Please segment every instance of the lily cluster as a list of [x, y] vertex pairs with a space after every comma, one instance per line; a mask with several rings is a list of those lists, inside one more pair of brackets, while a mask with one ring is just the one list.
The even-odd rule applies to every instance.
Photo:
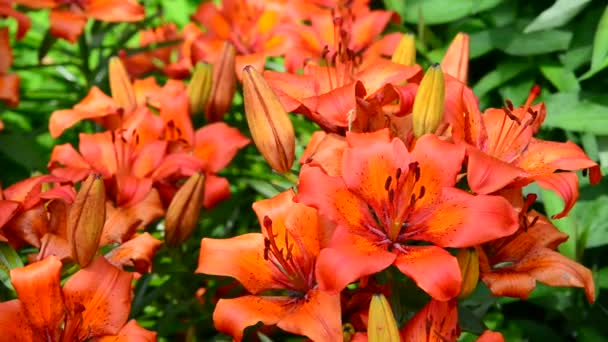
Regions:
[[[441, 62], [425, 70], [416, 63], [415, 36], [401, 33], [382, 34], [390, 21], [400, 19], [394, 12], [370, 9], [368, 1], [224, 0], [203, 3], [181, 32], [172, 24], [141, 32], [140, 44], [178, 42], [131, 55], [123, 53], [109, 60], [110, 94], [94, 86], [76, 106], [51, 113], [49, 133], [56, 138], [85, 119], [96, 123], [97, 133], [79, 135], [79, 147], [66, 144], [55, 146], [48, 164], [49, 174], [35, 176], [0, 190], [0, 241], [18, 249], [29, 246], [31, 264], [9, 271], [18, 299], [0, 303], [0, 339], [64, 341], [149, 341], [157, 337], [129, 318], [132, 279], [151, 270], [154, 256], [163, 242], [174, 247], [186, 241], [198, 225], [201, 210], [208, 210], [231, 195], [228, 180], [218, 174], [251, 139], [222, 121], [240, 84], [251, 138], [272, 170], [294, 180], [294, 187], [252, 204], [261, 231], [224, 239], [202, 238], [197, 273], [235, 278], [242, 285], [236, 297], [218, 299], [213, 315], [214, 327], [240, 341], [246, 336], [245, 329], [260, 323], [318, 341], [454, 341], [461, 335], [457, 305], [483, 282], [493, 295], [526, 299], [539, 282], [552, 286], [583, 288], [589, 303], [595, 299], [592, 271], [559, 253], [556, 248], [568, 238], [532, 207], [537, 197], [523, 190], [532, 183], [555, 192], [564, 202], [564, 209], [552, 218], [566, 217], [578, 198], [578, 170], [588, 174], [592, 184], [600, 180], [599, 166], [575, 144], [542, 140], [536, 136], [547, 114], [543, 103], [535, 103], [541, 88], [534, 86], [524, 104], [518, 107], [507, 101], [504, 107], [481, 111], [473, 91], [467, 85], [469, 40], [467, 34], [457, 34]], [[19, 22], [19, 39], [30, 24], [12, 5], [50, 9], [51, 34], [74, 43], [82, 33], [88, 18], [105, 21], [136, 21], [144, 18], [143, 8], [134, 1], [0, 0], [0, 15], [14, 16]], [[8, 29], [0, 28], [0, 99], [16, 105], [19, 79], [6, 72], [11, 63]], [[298, 113], [318, 126], [296, 165], [296, 132], [289, 113]], [[164, 219], [162, 242], [143, 230]], [[268, 58], [283, 62], [280, 71], [263, 69]], [[501, 334], [487, 330], [479, 341], [501, 341]], [[403, 307], [399, 299], [416, 296], [421, 304]], [[170, 79], [162, 84], [146, 74], [159, 71]], [[192, 123], [197, 114], [207, 123], [200, 128]], [[71, 275], [65, 283], [60, 280], [65, 272]]]

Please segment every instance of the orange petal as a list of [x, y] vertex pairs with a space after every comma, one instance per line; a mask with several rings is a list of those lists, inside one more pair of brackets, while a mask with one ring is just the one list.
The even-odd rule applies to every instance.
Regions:
[[443, 302], [436, 300], [431, 300], [427, 305], [408, 321], [401, 331], [401, 336], [404, 341], [421, 341], [434, 342], [455, 341], [460, 335], [460, 329], [458, 325], [458, 318], [457, 301], [451, 301]]
[[65, 300], [68, 310], [73, 310], [80, 305], [85, 307], [82, 313], [82, 323], [77, 337], [81, 340], [106, 335], [116, 335], [126, 322], [130, 312], [131, 296], [131, 286], [132, 274], [120, 270], [109, 263], [105, 258], [100, 256], [96, 258], [93, 262], [73, 275], [65, 284], [63, 290]]
[[71, 258], [71, 249], [69, 244], [65, 237], [60, 236], [50, 233], [46, 233], [41, 239], [41, 244], [39, 253], [36, 259], [40, 260], [44, 259], [50, 256], [56, 256], [62, 260], [66, 260]]
[[379, 37], [384, 29], [395, 13], [391, 11], [384, 11], [378, 10], [376, 11], [372, 11], [357, 17], [352, 26], [352, 38], [353, 38], [349, 47], [355, 52], [358, 52], [363, 49], [368, 47], [373, 41]]
[[523, 169], [532, 177], [552, 173], [557, 170], [580, 170], [596, 166], [597, 164], [588, 157], [582, 149], [572, 142], [567, 142], [563, 143], [559, 142], [545, 141], [536, 139], [532, 139], [526, 150], [518, 159], [514, 161], [515, 165]]
[[341, 313], [340, 306], [340, 294], [332, 294], [316, 289], [308, 292], [304, 299], [300, 299], [297, 305], [277, 323], [278, 327], [286, 331], [300, 335], [306, 336], [314, 341], [340, 341], [342, 338]]
[[115, 22], [128, 22], [137, 21], [143, 19], [145, 15], [144, 8], [138, 4], [136, 0], [90, 0], [87, 7], [85, 8], [85, 12], [88, 16], [102, 21]]
[[215, 175], [210, 174], [205, 176], [205, 185], [203, 205], [206, 208], [212, 208], [218, 203], [230, 197], [230, 185], [227, 179], [222, 177], [215, 176]]
[[156, 338], [157, 333], [152, 331], [147, 330], [143, 328], [138, 324], [136, 320], [132, 319], [125, 325], [121, 329], [117, 336], [105, 336], [95, 340], [101, 342], [154, 342], [158, 339]]
[[142, 273], [150, 272], [152, 267], [152, 259], [162, 243], [160, 240], [156, 239], [146, 232], [122, 244], [106, 255], [107, 260], [115, 266], [123, 269], [125, 265], [134, 267], [137, 272]]
[[[400, 271], [414, 280], [418, 286], [436, 300], [445, 301], [456, 297], [460, 293], [462, 279], [460, 269], [458, 265], [457, 259], [445, 250], [435, 246], [403, 246], [404, 252], [398, 254], [394, 264]], [[435, 270], [430, 273], [429, 270]]]
[[[443, 192], [437, 202], [426, 207], [415, 210], [409, 218], [412, 234], [408, 239], [427, 241], [442, 247], [469, 247], [509, 235], [515, 232], [519, 226], [517, 215], [508, 201], [502, 197], [482, 195], [475, 196], [461, 190], [453, 188], [444, 188]], [[421, 225], [417, 233], [418, 225]]]
[[375, 242], [376, 238], [370, 233], [366, 236], [362, 236], [349, 233], [339, 225], [334, 233], [330, 248], [326, 248], [321, 251], [317, 259], [316, 270], [316, 275], [317, 281], [321, 290], [337, 293], [344, 289], [348, 284], [362, 277], [374, 274], [383, 270], [392, 264], [395, 260], [396, 255], [379, 246]]
[[60, 286], [60, 275], [62, 264], [58, 258], [51, 256], [41, 261], [19, 268], [10, 271], [11, 279], [22, 306], [22, 310], [23, 314], [27, 319], [32, 330], [36, 336], [49, 336], [54, 339], [58, 340], [58, 333], [64, 318], [65, 308]]
[[569, 172], [564, 172], [560, 173], [555, 173], [535, 178], [536, 181], [540, 187], [554, 191], [564, 200], [564, 207], [562, 211], [553, 215], [552, 219], [558, 219], [566, 216], [575, 204], [579, 196], [579, 191], [578, 187], [579, 183], [577, 173]]
[[498, 159], [483, 152], [472, 146], [467, 146], [468, 163], [467, 168], [467, 179], [470, 187], [475, 193], [488, 194], [497, 191], [508, 185], [520, 176], [524, 175], [524, 171], [517, 167]]
[[50, 31], [53, 36], [56, 37], [65, 39], [74, 44], [78, 38], [82, 33], [87, 20], [85, 16], [76, 12], [68, 10], [52, 9], [50, 13]]
[[218, 239], [204, 238], [201, 242], [201, 246], [199, 262], [196, 272], [213, 275], [229, 276], [236, 279], [250, 292], [254, 294], [258, 293], [264, 290], [284, 287], [276, 282], [273, 277], [274, 266], [269, 261], [264, 259], [264, 235], [257, 233], [250, 233], [227, 239]]
[[238, 129], [229, 126], [222, 122], [217, 122], [202, 127], [195, 132], [194, 142], [194, 150], [193, 154], [203, 160], [208, 162], [208, 167], [207, 171], [215, 173], [226, 167], [235, 156], [238, 151], [250, 143], [249, 139], [240, 133]]
[[[0, 303], [0, 327], [2, 327], [2, 338], [8, 341], [12, 341], [33, 342], [37, 341], [39, 336], [48, 336], [46, 335], [38, 335], [39, 332], [34, 332], [33, 328], [25, 315], [21, 301], [16, 299]], [[60, 336], [55, 332], [56, 337]]]
[[17, 209], [20, 207], [20, 203], [15, 201], [5, 200], [0, 200], [0, 229], [17, 213]]
[[[5, 17], [7, 16], [12, 17], [17, 21], [18, 27], [16, 37], [17, 35], [17, 39], [22, 39], [31, 26], [31, 21], [28, 16], [23, 13], [17, 11], [12, 9], [9, 1], [9, 5], [5, 7], [0, 6], [0, 16]], [[0, 66], [0, 70], [3, 70]]]
[[17, 106], [19, 102], [19, 78], [17, 74], [2, 74], [0, 77], [0, 99], [6, 102], [10, 106]]
[[[289, 232], [289, 238], [297, 237], [299, 248], [292, 249], [292, 255], [296, 258], [295, 261], [298, 262], [307, 256], [317, 256], [321, 248], [320, 243], [320, 239], [321, 233], [316, 210], [312, 208], [293, 201], [295, 194], [293, 190], [289, 189], [269, 199], [254, 202], [252, 206], [262, 227], [266, 216], [272, 220], [272, 230], [274, 235], [276, 233], [275, 242], [279, 249], [285, 248], [286, 251], [289, 247], [285, 245], [285, 235]], [[305, 249], [305, 255], [302, 255], [302, 248]]]
[[456, 78], [466, 84], [468, 76], [469, 52], [469, 36], [465, 33], [458, 33], [449, 46], [441, 63], [441, 67], [444, 71], [446, 73]]
[[312, 136], [307, 146], [300, 159], [300, 164], [306, 164], [312, 166], [319, 166], [328, 176], [342, 176], [341, 166], [343, 153], [346, 147], [346, 143], [344, 137], [331, 133], [328, 134], [322, 131], [316, 131]]
[[500, 332], [490, 331], [492, 330], [487, 330], [475, 340], [477, 341], [475, 342], [504, 342], [505, 340], [503, 336]]

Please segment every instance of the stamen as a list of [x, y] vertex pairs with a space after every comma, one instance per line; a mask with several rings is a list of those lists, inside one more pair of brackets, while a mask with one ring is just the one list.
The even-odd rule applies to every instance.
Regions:
[[385, 182], [384, 188], [387, 192], [389, 189], [392, 181], [392, 177], [390, 176], [388, 176]]

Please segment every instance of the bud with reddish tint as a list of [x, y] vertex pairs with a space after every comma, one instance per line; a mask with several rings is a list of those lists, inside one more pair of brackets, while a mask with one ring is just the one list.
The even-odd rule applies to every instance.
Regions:
[[290, 171], [295, 155], [295, 135], [293, 125], [288, 115], [277, 96], [260, 73], [251, 66], [246, 66], [243, 71], [243, 85], [245, 113], [254, 143], [271, 168], [280, 173], [286, 173]]
[[456, 78], [466, 84], [468, 77], [469, 51], [469, 36], [465, 33], [458, 33], [448, 48], [441, 64], [442, 70], [446, 73]]
[[98, 249], [105, 221], [105, 189], [103, 179], [98, 175], [91, 174], [81, 185], [81, 187], [68, 213], [67, 226], [68, 240], [73, 260], [82, 267], [86, 267], [93, 259]]
[[233, 98], [236, 91], [237, 76], [235, 71], [236, 51], [232, 44], [225, 42], [223, 46], [221, 54], [219, 58], [213, 66], [213, 86], [207, 103], [207, 107], [205, 112], [208, 122], [221, 121], [224, 115], [231, 107]]
[[175, 246], [188, 238], [197, 225], [204, 200], [204, 190], [205, 176], [200, 173], [195, 173], [188, 179], [176, 193], [167, 209], [165, 225], [165, 242], [169, 245]]
[[127, 72], [122, 62], [119, 57], [111, 57], [109, 61], [109, 79], [111, 94], [117, 105], [122, 108], [128, 113], [134, 111], [137, 105], [134, 88], [133, 87]]

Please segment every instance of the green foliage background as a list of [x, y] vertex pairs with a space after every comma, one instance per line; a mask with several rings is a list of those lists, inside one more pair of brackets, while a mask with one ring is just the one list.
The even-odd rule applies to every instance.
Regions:
[[[401, 16], [402, 24], [392, 24], [390, 31], [416, 32], [418, 43], [418, 61], [424, 66], [440, 61], [447, 46], [456, 33], [462, 31], [470, 34], [471, 52], [469, 83], [480, 100], [480, 107], [500, 107], [508, 98], [516, 105], [523, 103], [532, 84], [539, 84], [542, 88], [541, 100], [546, 102], [548, 114], [540, 136], [554, 140], [572, 140], [582, 145], [592, 159], [601, 162], [604, 175], [608, 169], [608, 10], [605, 1], [577, 0], [538, 1], [508, 0], [385, 0], [373, 2], [373, 6], [396, 10]], [[138, 51], [137, 32], [143, 28], [174, 21], [180, 28], [187, 23], [199, 2], [183, 0], [146, 0], [147, 20], [133, 24], [110, 24], [90, 22], [83, 37], [74, 46], [62, 41], [54, 42], [46, 33], [48, 26], [48, 11], [29, 11], [33, 24], [25, 39], [13, 44], [15, 60], [11, 70], [21, 76], [21, 102], [17, 108], [9, 108], [0, 103], [0, 116], [6, 127], [0, 134], [0, 180], [5, 187], [36, 172], [44, 172], [53, 146], [67, 141], [77, 145], [78, 132], [92, 132], [97, 129], [92, 123], [81, 123], [56, 140], [48, 134], [48, 117], [53, 110], [69, 108], [82, 99], [94, 84], [107, 92], [107, 60], [121, 48], [130, 53]], [[191, 341], [230, 340], [215, 331], [211, 319], [214, 295], [232, 283], [228, 280], [192, 274], [197, 264], [199, 243], [202, 237], [228, 237], [259, 229], [251, 208], [251, 202], [269, 197], [293, 184], [272, 173], [251, 145], [222, 174], [231, 180], [233, 196], [213, 210], [203, 213], [199, 228], [188, 242], [178, 248], [163, 247], [155, 259], [154, 271], [137, 280], [131, 315], [145, 327], [158, 332], [160, 340], [171, 341], [183, 338]], [[539, 285], [528, 301], [493, 298], [481, 284], [474, 296], [460, 304], [460, 317], [464, 330], [478, 332], [483, 329], [482, 322], [489, 328], [503, 332], [507, 340], [597, 341], [608, 339], [608, 246], [608, 180], [592, 188], [582, 176], [580, 199], [569, 217], [553, 222], [571, 237], [561, 248], [561, 252], [593, 269], [598, 295], [595, 305], [588, 304], [579, 289], [556, 289]], [[550, 215], [558, 212], [563, 204], [556, 196], [531, 186], [526, 191], [539, 193], [542, 204], [538, 208]], [[298, 136], [298, 153], [302, 151], [315, 127], [298, 116], [292, 116]], [[225, 119], [248, 134], [244, 120], [241, 97], [237, 94], [233, 108]], [[202, 305], [194, 296], [197, 288], [207, 288]], [[162, 222], [148, 228], [155, 236], [161, 237]], [[13, 295], [7, 287], [0, 290], [0, 299], [6, 300]], [[14, 33], [15, 23], [10, 20], [0, 20], [0, 25], [9, 25]], [[472, 341], [474, 335], [465, 333], [461, 340]], [[6, 281], [6, 275], [0, 268], [0, 276]], [[32, 251], [24, 250], [19, 252], [23, 256]], [[284, 340], [292, 337], [283, 336], [275, 340]]]

